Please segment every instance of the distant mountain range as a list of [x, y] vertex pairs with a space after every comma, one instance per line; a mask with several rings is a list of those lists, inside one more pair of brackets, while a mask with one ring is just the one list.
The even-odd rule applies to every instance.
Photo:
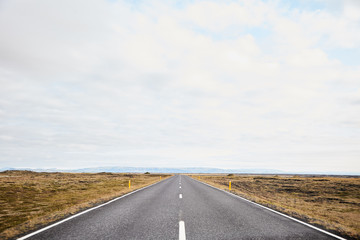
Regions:
[[126, 167], [99, 167], [97, 168], [86, 168], [74, 170], [74, 171], [79, 172], [136, 172], [140, 173], [144, 172], [159, 173], [282, 173], [284, 172], [278, 170], [260, 169], [230, 169], [208, 168], [148, 168], [140, 167], [142, 168]]
[[119, 167], [113, 166], [111, 167], [95, 167], [91, 168], [71, 169], [62, 169], [52, 168], [46, 169], [38, 168], [32, 169], [34, 168], [1, 168], [0, 171], [13, 170], [26, 170], [40, 172], [63, 172], [86, 173], [111, 172], [118, 173], [123, 172], [130, 173], [128, 172], [135, 173], [142, 173], [146, 172], [155, 173], [280, 173], [285, 173], [282, 171], [270, 169], [231, 169], [209, 168], [154, 168], [148, 167], [150, 168], [144, 167]]
[[62, 172], [85, 173], [112, 172], [115, 173], [143, 173], [147, 172], [154, 173], [230, 173], [253, 174], [312, 174], [335, 175], [360, 175], [360, 173], [352, 172], [292, 172], [284, 171], [273, 169], [232, 169], [210, 168], [162, 168], [140, 167], [121, 167], [113, 166], [111, 167], [95, 167], [91, 168], [71, 169], [62, 169], [52, 168], [46, 169], [38, 168], [34, 169], [30, 168], [0, 168], [0, 171], [13, 170], [26, 170], [40, 172]]

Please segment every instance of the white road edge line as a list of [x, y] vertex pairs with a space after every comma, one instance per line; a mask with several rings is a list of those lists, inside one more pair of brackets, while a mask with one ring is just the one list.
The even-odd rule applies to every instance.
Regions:
[[120, 199], [147, 188], [157, 184], [164, 181], [160, 181], [150, 185], [136, 190], [121, 196], [111, 200], [102, 204], [86, 210], [84, 211], [71, 216], [60, 221], [50, 225], [31, 233], [17, 239], [18, 240], [23, 240], [42, 232], [47, 230], [51, 228], [61, 224], [72, 219], [91, 211], [104, 206]]
[[185, 224], [184, 221], [180, 221], [179, 224], [179, 240], [186, 240]]
[[292, 217], [285, 214], [272, 209], [244, 198], [234, 194], [210, 185], [206, 183], [193, 179], [194, 180], [213, 188], [224, 192], [230, 195], [241, 199], [248, 202], [266, 209], [270, 211], [297, 222], [321, 232], [331, 236], [338, 239], [343, 240], [348, 240], [346, 239], [334, 234], [327, 231], [314, 226]]
[[181, 189], [181, 186], [178, 187]]
[[179, 194], [179, 198], [182, 199], [182, 194]]

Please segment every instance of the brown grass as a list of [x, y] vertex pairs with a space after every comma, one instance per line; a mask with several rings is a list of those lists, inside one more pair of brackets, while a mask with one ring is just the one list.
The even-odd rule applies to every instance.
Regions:
[[[148, 174], [129, 174], [107, 173], [88, 174], [86, 173], [41, 173], [26, 171], [6, 171], [0, 173], [0, 239], [7, 239], [35, 229], [60, 219], [84, 209], [101, 203], [134, 190], [156, 182], [160, 180], [160, 175]], [[131, 179], [131, 189], [129, 189], [128, 182]], [[162, 175], [163, 180], [170, 175]]]
[[[320, 226], [328, 230], [349, 238], [360, 239], [360, 177], [329, 177], [289, 176], [263, 176], [235, 175], [231, 176], [221, 175], [202, 175], [199, 180], [228, 191], [229, 181], [232, 182], [232, 192], [243, 197], [303, 220], [312, 224]], [[191, 177], [198, 179], [198, 176]]]

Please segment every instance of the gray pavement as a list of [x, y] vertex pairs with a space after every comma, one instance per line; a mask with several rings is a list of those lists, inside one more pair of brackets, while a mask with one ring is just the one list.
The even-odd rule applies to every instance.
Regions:
[[28, 239], [38, 240], [61, 239], [84, 239], [88, 240], [111, 239], [179, 239], [179, 222], [183, 221], [185, 226], [184, 231], [187, 240], [196, 239], [336, 239], [330, 236], [275, 213], [199, 182], [188, 177], [178, 175], [161, 182], [86, 213], [32, 236]]

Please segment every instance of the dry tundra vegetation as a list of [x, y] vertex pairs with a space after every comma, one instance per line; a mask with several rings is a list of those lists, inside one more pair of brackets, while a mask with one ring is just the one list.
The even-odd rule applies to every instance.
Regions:
[[[27, 171], [6, 171], [0, 173], [0, 239], [8, 239], [43, 226], [49, 223], [60, 219], [84, 209], [101, 203], [134, 190], [156, 182], [160, 180], [160, 175], [163, 179], [171, 175], [139, 174], [99, 173], [94, 174], [86, 173], [42, 173]], [[131, 189], [129, 189], [128, 182], [131, 179]]]
[[232, 185], [231, 192], [243, 197], [287, 214], [348, 238], [360, 239], [360, 177], [332, 176], [311, 176], [301, 175], [287, 176], [283, 175], [279, 176], [251, 175], [238, 175], [231, 174], [227, 175], [213, 175], [191, 176], [209, 184], [225, 190], [228, 190], [230, 180]]

